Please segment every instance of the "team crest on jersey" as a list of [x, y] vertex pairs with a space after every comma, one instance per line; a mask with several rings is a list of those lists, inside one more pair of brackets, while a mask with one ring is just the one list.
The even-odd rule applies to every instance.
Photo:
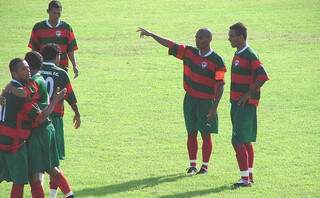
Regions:
[[234, 65], [237, 66], [239, 65], [239, 60], [235, 60]]
[[201, 63], [201, 65], [202, 69], [206, 68], [208, 65], [208, 63], [204, 61]]
[[56, 31], [56, 36], [59, 37], [61, 36], [61, 31]]

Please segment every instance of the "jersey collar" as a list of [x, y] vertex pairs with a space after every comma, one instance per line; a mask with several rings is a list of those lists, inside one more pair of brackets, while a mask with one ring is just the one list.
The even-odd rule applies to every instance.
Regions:
[[47, 26], [49, 26], [51, 28], [57, 28], [61, 23], [60, 18], [58, 21], [57, 25], [54, 27], [50, 24], [48, 18], [46, 21]]
[[44, 62], [41, 64], [45, 65], [49, 65], [55, 67], [57, 66], [53, 63], [51, 62]]
[[211, 48], [210, 49], [205, 55], [201, 55], [200, 53], [200, 49], [198, 53], [200, 55], [198, 56], [205, 57], [206, 57], [210, 55], [213, 51]]
[[240, 50], [235, 53], [238, 54], [239, 54], [246, 50], [249, 46], [246, 42], [245, 48], [244, 46], [241, 50]]
[[12, 83], [16, 83], [20, 85], [21, 86], [22, 86], [24, 85], [20, 82], [14, 79], [11, 80]]

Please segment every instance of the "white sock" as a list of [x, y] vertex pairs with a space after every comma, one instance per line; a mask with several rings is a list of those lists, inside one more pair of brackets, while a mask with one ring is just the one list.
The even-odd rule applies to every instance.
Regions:
[[56, 198], [57, 196], [57, 189], [50, 189], [50, 193], [48, 194], [50, 194], [50, 198]]
[[64, 196], [67, 197], [73, 195], [73, 192], [71, 191]]

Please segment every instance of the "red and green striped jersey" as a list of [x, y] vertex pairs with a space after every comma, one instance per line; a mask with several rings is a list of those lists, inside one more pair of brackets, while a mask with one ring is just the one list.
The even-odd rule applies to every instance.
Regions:
[[59, 65], [63, 68], [69, 67], [68, 66], [68, 58], [67, 53], [78, 49], [77, 43], [75, 37], [75, 36], [71, 27], [69, 24], [63, 21], [59, 21], [56, 27], [52, 27], [48, 21], [49, 20], [46, 20], [35, 24], [32, 30], [30, 40], [28, 46], [32, 49], [36, 51], [40, 51], [43, 46], [49, 43], [54, 43], [59, 45], [61, 52], [60, 61]]
[[[235, 101], [235, 102], [239, 100], [241, 96], [249, 91], [250, 87], [254, 85], [256, 81], [265, 81], [269, 80], [268, 76], [263, 66], [255, 52], [248, 45], [241, 50], [235, 53], [232, 61], [231, 76], [231, 82], [230, 101]], [[260, 90], [258, 90], [252, 94], [250, 100], [249, 98], [248, 104], [258, 106], [260, 97]]]
[[196, 98], [205, 99], [210, 99], [215, 100], [216, 81], [224, 80], [224, 73], [226, 72], [226, 68], [223, 59], [219, 55], [212, 51], [208, 52], [205, 56], [200, 56], [200, 51], [196, 48], [190, 46], [180, 45], [173, 43], [169, 43], [169, 55], [172, 55], [179, 59], [183, 60], [184, 72], [183, 71], [184, 87], [185, 91], [191, 96]]
[[[75, 95], [73, 91], [72, 84], [71, 86], [70, 80], [66, 71], [58, 67], [53, 63], [47, 62], [43, 62], [43, 64], [39, 72], [43, 77], [45, 80], [46, 85], [48, 94], [49, 94], [50, 100], [51, 102], [54, 91], [57, 89], [58, 86], [61, 90], [62, 89], [66, 88], [67, 91], [65, 96], [65, 100], [71, 105], [77, 103], [77, 100]], [[55, 106], [53, 113], [57, 115], [62, 116], [64, 115], [64, 105], [63, 100]]]
[[[5, 105], [0, 106], [0, 151], [14, 152], [18, 150], [25, 142], [25, 140], [30, 136], [30, 130], [32, 126], [32, 121], [35, 120], [40, 113], [40, 108], [29, 100], [27, 99], [18, 97], [12, 94], [5, 93], [6, 102]], [[23, 85], [17, 81], [12, 80], [11, 84], [16, 87], [23, 87]]]

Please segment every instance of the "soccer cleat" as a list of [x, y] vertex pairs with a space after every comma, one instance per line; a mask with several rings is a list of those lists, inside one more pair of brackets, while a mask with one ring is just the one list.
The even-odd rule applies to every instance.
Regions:
[[195, 167], [190, 166], [192, 167], [187, 168], [187, 175], [192, 176], [196, 174], [197, 172], [197, 168]]
[[251, 182], [243, 179], [240, 179], [236, 184], [235, 182], [233, 186], [236, 188], [243, 187], [251, 187]]
[[196, 174], [197, 175], [207, 175], [208, 174], [208, 170], [202, 167], [201, 168]]

